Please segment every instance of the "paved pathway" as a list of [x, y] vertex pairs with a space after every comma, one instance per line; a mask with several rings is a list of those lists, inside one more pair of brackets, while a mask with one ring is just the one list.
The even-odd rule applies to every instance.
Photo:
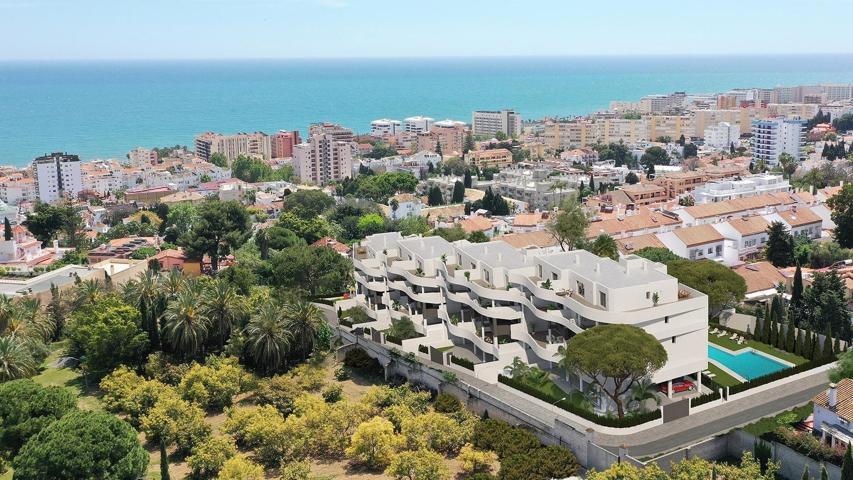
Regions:
[[[595, 443], [614, 452], [622, 445], [627, 445], [629, 454], [637, 458], [651, 456], [684, 447], [753, 422], [760, 418], [773, 415], [806, 403], [828, 384], [827, 372], [820, 372], [795, 382], [770, 389], [758, 394], [726, 403], [714, 408], [633, 434], [623, 435], [609, 435], [596, 433], [594, 439]], [[543, 423], [553, 425], [556, 413], [513, 393], [464, 373], [456, 372], [461, 381], [494, 397], [512, 406]], [[331, 306], [319, 305], [323, 310], [331, 325], [337, 325], [336, 312]], [[442, 366], [421, 358], [423, 364], [441, 370]], [[561, 420], [570, 424], [575, 423], [562, 414]], [[584, 428], [578, 425], [577, 430], [584, 432]]]

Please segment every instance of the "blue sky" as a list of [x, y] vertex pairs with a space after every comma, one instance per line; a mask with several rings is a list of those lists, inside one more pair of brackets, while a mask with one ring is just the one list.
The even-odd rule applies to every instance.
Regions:
[[462, 56], [705, 54], [808, 53], [853, 53], [853, 42], [844, 42], [840, 31], [826, 37], [815, 34], [821, 21], [846, 26], [844, 1], [747, 0], [702, 2], [678, 0], [577, 2], [569, 0], [442, 0], [420, 1], [392, 0], [0, 0], [0, 60], [52, 59], [129, 59]]

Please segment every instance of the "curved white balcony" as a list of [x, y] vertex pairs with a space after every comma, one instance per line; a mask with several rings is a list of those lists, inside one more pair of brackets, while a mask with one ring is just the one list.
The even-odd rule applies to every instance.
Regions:
[[498, 355], [498, 346], [492, 343], [487, 342], [482, 337], [478, 336], [475, 330], [475, 326], [473, 322], [458, 322], [455, 326], [449, 319], [445, 309], [439, 307], [438, 314], [446, 326], [448, 333], [471, 342], [483, 351], [493, 355]]
[[433, 304], [442, 304], [444, 299], [441, 292], [432, 292], [422, 293], [414, 291], [405, 281], [389, 281], [388, 284], [390, 288], [401, 291], [414, 301]]
[[[560, 296], [553, 291], [542, 288], [533, 280], [526, 276], [510, 273], [510, 280], [515, 283], [523, 284], [538, 298], [550, 302], [564, 305], [579, 315], [595, 322], [609, 324], [635, 324], [659, 319], [664, 317], [683, 313], [690, 308], [699, 309], [704, 308], [703, 297], [691, 294], [689, 298], [681, 299], [677, 301], [632, 311], [611, 311], [605, 310], [570, 296]], [[689, 288], [679, 285], [679, 289], [690, 291]]]
[[362, 284], [364, 287], [376, 292], [387, 292], [388, 288], [384, 282], [374, 281], [369, 281], [364, 277], [360, 275], [356, 274], [355, 279], [358, 283]]
[[557, 353], [559, 346], [558, 344], [546, 344], [544, 346], [531, 336], [525, 323], [511, 325], [510, 328], [511, 336], [514, 340], [522, 342], [528, 346], [529, 346], [532, 351], [543, 360], [553, 362], [558, 362]]
[[364, 272], [364, 274], [371, 276], [384, 277], [386, 276], [383, 266], [378, 260], [370, 258], [359, 260], [353, 258], [353, 264], [356, 270]]
[[517, 320], [522, 318], [523, 313], [520, 308], [516, 308], [504, 306], [482, 306], [476, 298], [472, 298], [472, 294], [468, 293], [454, 293], [447, 290], [447, 298], [468, 306], [483, 316], [496, 319], [509, 320]]

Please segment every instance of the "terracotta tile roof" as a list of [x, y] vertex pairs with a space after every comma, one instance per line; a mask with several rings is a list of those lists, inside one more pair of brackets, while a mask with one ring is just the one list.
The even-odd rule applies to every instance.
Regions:
[[833, 196], [841, 191], [842, 187], [840, 186], [836, 186], [832, 187], [826, 187], [818, 191], [823, 194], [827, 199]]
[[769, 227], [769, 223], [761, 216], [750, 216], [748, 217], [743, 217], [729, 220], [729, 225], [730, 225], [743, 236], [754, 235], [765, 231]]
[[853, 420], [853, 379], [845, 378], [837, 383], [837, 402], [834, 409], [830, 408], [828, 404], [828, 392], [826, 388], [813, 398], [814, 404], [834, 411], [840, 417], [848, 421]]
[[646, 193], [661, 192], [665, 192], [665, 188], [659, 185], [652, 184], [648, 183], [638, 183], [631, 185], [623, 185], [620, 190], [630, 195], [634, 195]]
[[587, 230], [587, 237], [592, 238], [597, 236], [602, 233], [610, 235], [616, 235], [649, 229], [678, 225], [682, 223], [680, 219], [677, 219], [654, 212], [650, 211], [633, 215], [625, 216], [620, 220], [618, 217], [596, 222], [591, 222]]
[[339, 242], [333, 238], [329, 237], [323, 237], [312, 244], [312, 246], [319, 247], [327, 247], [333, 249], [339, 253], [346, 254], [350, 252], [350, 248], [345, 244]]
[[816, 198], [810, 191], [802, 190], [804, 191], [799, 191], [792, 194], [802, 202], [808, 204], [813, 204], [817, 202]]
[[492, 228], [492, 221], [485, 217], [479, 216], [475, 216], [458, 222], [465, 232], [469, 234], [476, 231], [484, 231], [488, 230]]
[[764, 207], [795, 204], [796, 200], [787, 192], [765, 194], [752, 197], [740, 198], [721, 202], [711, 203], [686, 207], [684, 210], [694, 218], [705, 218], [728, 215], [746, 211], [759, 209]]
[[523, 214], [520, 214], [515, 217], [512, 224], [513, 226], [522, 227], [533, 227], [545, 221], [544, 217], [542, 213], [527, 213]]
[[168, 249], [160, 251], [153, 258], [157, 259], [168, 258], [185, 258], [183, 251], [179, 249]]
[[653, 248], [666, 248], [666, 246], [659, 240], [655, 234], [646, 234], [642, 235], [629, 237], [616, 240], [620, 251], [626, 254], [633, 253], [644, 248], [652, 247]]
[[391, 199], [395, 199], [400, 203], [414, 202], [420, 200], [416, 195], [405, 193], [401, 193], [403, 194], [398, 194], [391, 197]]
[[786, 278], [778, 269], [768, 262], [762, 261], [763, 262], [752, 263], [739, 266], [732, 269], [746, 281], [747, 293], [752, 293], [772, 289], [776, 287], [779, 283], [785, 283]]
[[548, 231], [542, 230], [542, 231], [515, 233], [498, 236], [493, 239], [497, 240], [501, 240], [518, 249], [532, 247], [538, 247], [542, 248], [554, 246], [558, 244], [557, 240]]
[[708, 224], [701, 225], [685, 228], [677, 229], [673, 232], [687, 247], [722, 241], [724, 238], [718, 231]]
[[822, 219], [809, 208], [798, 208], [796, 211], [792, 210], [783, 211], [777, 213], [786, 223], [793, 227], [797, 227], [822, 222]]
[[427, 217], [431, 220], [441, 217], [450, 218], [464, 215], [464, 204], [456, 204], [453, 205], [423, 208], [421, 210], [420, 216]]

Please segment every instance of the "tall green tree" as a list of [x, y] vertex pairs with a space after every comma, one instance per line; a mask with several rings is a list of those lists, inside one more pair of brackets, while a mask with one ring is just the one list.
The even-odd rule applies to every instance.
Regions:
[[712, 317], [716, 317], [724, 308], [732, 308], [742, 300], [746, 293], [746, 284], [743, 278], [726, 266], [710, 260], [691, 261], [687, 260], [677, 260], [667, 264], [669, 274], [676, 277], [682, 283], [707, 295], [708, 299], [709, 313]]
[[791, 297], [788, 308], [788, 318], [791, 325], [798, 326], [803, 322], [803, 288], [804, 290], [803, 284], [801, 266], [797, 264], [792, 284]]
[[201, 306], [204, 314], [209, 322], [212, 336], [218, 340], [218, 345], [221, 351], [229, 338], [235, 324], [243, 315], [245, 311], [245, 304], [243, 299], [232, 284], [221, 278], [217, 278], [206, 287], [201, 298]]
[[7, 241], [12, 240], [13, 236], [11, 225], [9, 221], [8, 217], [4, 217], [4, 240]]
[[429, 206], [436, 206], [443, 205], [444, 201], [442, 193], [438, 186], [432, 186], [428, 191], [428, 197], [427, 202]]
[[832, 210], [831, 219], [836, 225], [834, 232], [835, 239], [842, 247], [849, 248], [853, 248], [853, 184], [849, 183], [844, 185], [840, 191], [827, 200], [827, 206]]
[[786, 267], [792, 265], [794, 261], [794, 245], [793, 238], [783, 223], [779, 222], [773, 222], [767, 229], [768, 238], [765, 252], [767, 260], [777, 267]]
[[457, 203], [461, 203], [464, 201], [465, 189], [464, 184], [459, 181], [455, 181], [454, 187], [450, 203], [456, 204]]
[[590, 244], [589, 251], [600, 257], [610, 258], [617, 261], [619, 257], [618, 246], [615, 240], [610, 236], [605, 234], [601, 234]]
[[239, 248], [250, 236], [250, 223], [249, 216], [244, 206], [235, 201], [208, 200], [201, 204], [198, 209], [199, 218], [190, 231], [181, 236], [180, 242], [185, 248], [185, 252], [188, 258], [201, 260], [204, 255], [210, 256], [211, 268], [214, 272], [218, 271], [220, 258]]
[[256, 367], [266, 373], [272, 373], [282, 368], [285, 364], [292, 339], [292, 334], [286, 329], [286, 320], [282, 308], [274, 302], [267, 302], [261, 306], [259, 310], [251, 319], [245, 329], [246, 343], [246, 351]]
[[184, 358], [191, 358], [202, 352], [206, 341], [210, 333], [210, 321], [202, 307], [199, 292], [191, 288], [182, 288], [174, 299], [170, 301], [165, 311], [165, 323], [163, 331], [164, 337], [173, 350]]
[[848, 444], [843, 459], [841, 471], [841, 480], [853, 480], [853, 454], [851, 454], [851, 446], [852, 445]]
[[300, 354], [303, 360], [307, 358], [312, 352], [317, 336], [326, 326], [324, 314], [317, 306], [302, 298], [297, 298], [286, 302], [283, 313], [286, 323], [286, 328], [292, 340], [292, 345]]
[[589, 378], [608, 396], [615, 406], [618, 417], [623, 418], [625, 414], [624, 398], [636, 383], [652, 374], [664, 366], [667, 360], [667, 353], [659, 341], [638, 327], [618, 324], [595, 326], [575, 336], [566, 346], [559, 348], [560, 364], [566, 371], [584, 375]]
[[576, 249], [586, 238], [586, 234], [589, 223], [589, 217], [576, 197], [569, 197], [564, 200], [559, 211], [552, 218], [546, 226], [546, 230], [550, 232], [559, 243], [562, 250], [565, 251]]

